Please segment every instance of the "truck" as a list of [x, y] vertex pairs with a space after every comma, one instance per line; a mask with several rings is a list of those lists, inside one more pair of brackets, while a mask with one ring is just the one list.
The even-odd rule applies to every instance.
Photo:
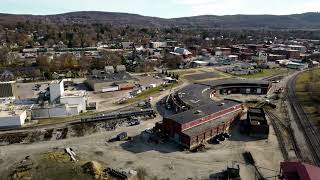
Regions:
[[127, 133], [125, 132], [121, 132], [123, 133], [118, 134], [116, 138], [118, 141], [122, 141], [127, 139], [128, 137]]

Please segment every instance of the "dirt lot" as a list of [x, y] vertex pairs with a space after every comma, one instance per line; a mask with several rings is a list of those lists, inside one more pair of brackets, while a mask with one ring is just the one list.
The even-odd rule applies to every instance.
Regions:
[[[209, 175], [220, 172], [225, 169], [227, 165], [235, 161], [240, 162], [241, 174], [244, 180], [254, 180], [254, 171], [252, 167], [242, 164], [243, 160], [242, 153], [245, 151], [250, 151], [256, 161], [258, 166], [275, 170], [279, 170], [279, 164], [283, 159], [278, 147], [278, 143], [272, 129], [268, 140], [253, 141], [238, 134], [236, 128], [230, 140], [218, 145], [208, 145], [206, 152], [194, 153], [181, 151], [174, 143], [156, 144], [148, 143], [147, 140], [148, 135], [145, 133], [141, 133], [144, 129], [153, 127], [155, 122], [160, 121], [159, 117], [152, 120], [142, 122], [140, 126], [126, 127], [120, 128], [114, 131], [103, 131], [87, 136], [75, 138], [69, 138], [61, 140], [54, 140], [26, 145], [21, 144], [5, 146], [0, 147], [0, 164], [2, 168], [0, 170], [1, 178], [6, 178], [11, 171], [14, 164], [20, 161], [27, 156], [34, 157], [38, 157], [42, 154], [51, 151], [56, 148], [62, 148], [71, 147], [78, 154], [80, 158], [90, 161], [96, 160], [101, 161], [109, 166], [119, 169], [124, 169], [128, 168], [137, 169], [145, 169], [149, 177], [167, 178], [178, 180], [183, 180], [188, 178], [199, 179], [208, 179]], [[133, 141], [115, 142], [109, 143], [107, 141], [123, 131], [128, 132], [128, 135], [133, 137]], [[274, 176], [274, 172], [261, 169], [261, 173], [266, 176]]]
[[128, 91], [119, 91], [103, 93], [98, 93], [88, 92], [89, 96], [88, 102], [96, 102], [97, 104], [97, 111], [101, 112], [102, 111], [106, 111], [115, 110], [121, 107], [122, 106], [117, 105], [117, 102], [123, 98], [128, 96], [130, 90]]

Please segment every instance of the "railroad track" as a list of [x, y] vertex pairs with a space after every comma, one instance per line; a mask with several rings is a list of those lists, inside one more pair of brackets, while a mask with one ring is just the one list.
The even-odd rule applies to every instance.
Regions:
[[319, 137], [320, 135], [319, 131], [314, 126], [310, 120], [308, 116], [304, 111], [300, 103], [298, 102], [295, 90], [296, 86], [297, 73], [293, 78], [289, 79], [287, 86], [288, 92], [288, 96], [287, 96], [293, 113], [296, 118], [295, 119], [296, 121], [303, 133], [308, 146], [312, 154], [312, 159], [314, 164], [320, 166], [320, 141]]
[[283, 133], [280, 128], [279, 124], [274, 117], [269, 111], [265, 110], [266, 115], [268, 116], [273, 127], [278, 141], [279, 142], [279, 146], [285, 160], [288, 160], [289, 158], [289, 157], [288, 153], [286, 149], [286, 145], [283, 137]]
[[[44, 129], [50, 128], [63, 127], [74, 124], [79, 123], [81, 123], [81, 119], [82, 117], [86, 117], [85, 115], [77, 117], [73, 120], [65, 122], [53, 123], [40, 125], [28, 126], [24, 127], [20, 127], [8, 128], [0, 129], [0, 133], [8, 133], [25, 131], [29, 131]], [[131, 105], [127, 105], [115, 111], [121, 111], [128, 109]], [[103, 112], [99, 112], [95, 115], [99, 115], [114, 112], [114, 111], [101, 111]], [[94, 116], [93, 114], [92, 116]]]
[[[291, 144], [296, 155], [297, 159], [302, 160], [303, 160], [300, 149], [298, 146], [297, 142], [292, 129], [291, 128], [290, 123], [288, 126], [283, 123], [278, 116], [277, 116], [269, 110], [267, 109], [265, 109], [266, 114], [269, 118], [270, 119], [272, 124], [278, 133], [281, 133], [278, 135], [282, 137], [281, 134], [283, 134], [281, 130], [278, 128], [281, 127], [286, 132], [289, 137], [289, 140]], [[285, 155], [285, 156], [289, 154], [287, 152], [285, 146], [285, 144], [283, 143], [284, 149], [282, 149], [286, 151]], [[282, 140], [284, 139], [282, 138], [281, 138]], [[281, 143], [283, 142], [278, 142]]]

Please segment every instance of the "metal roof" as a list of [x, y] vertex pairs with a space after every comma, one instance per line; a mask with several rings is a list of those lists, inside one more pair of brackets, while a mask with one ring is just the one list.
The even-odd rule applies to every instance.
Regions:
[[198, 107], [212, 102], [212, 101], [209, 97], [210, 86], [205, 85], [193, 84], [188, 86], [187, 86], [176, 92], [176, 95], [185, 103], [191, 107]]
[[14, 90], [13, 85], [15, 84], [11, 83], [0, 83], [0, 98], [3, 98], [14, 97]]
[[[180, 124], [183, 124], [194, 121], [195, 120], [204, 117], [231, 107], [236, 105], [240, 104], [239, 102], [231, 100], [225, 100], [218, 102], [214, 102], [212, 101], [209, 103], [205, 105], [198, 107], [196, 107], [190, 110], [173, 115], [167, 118], [168, 119], [170, 119]], [[223, 102], [223, 106], [222, 104]]]
[[230, 120], [236, 116], [237, 112], [236, 112], [234, 113], [233, 113], [223, 116], [212, 121], [209, 121], [205, 123], [199, 125], [186, 130], [182, 132], [184, 134], [190, 137], [191, 137], [202, 134], [209, 129], [211, 129], [226, 122]]
[[320, 174], [320, 167], [315, 166], [299, 162], [283, 162], [280, 164], [282, 171], [282, 175], [284, 176], [284, 180], [319, 180]]
[[244, 86], [248, 85], [252, 86], [267, 86], [271, 83], [270, 82], [263, 80], [245, 79], [222, 79], [220, 80], [210, 81], [198, 83], [202, 85], [207, 85], [212, 87], [225, 86]]

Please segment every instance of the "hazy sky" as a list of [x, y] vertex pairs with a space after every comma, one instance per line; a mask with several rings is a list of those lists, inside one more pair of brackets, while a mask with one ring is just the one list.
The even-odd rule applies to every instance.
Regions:
[[124, 12], [133, 13], [150, 16], [154, 16], [167, 18], [200, 15], [205, 15], [209, 14], [216, 15], [247, 14], [278, 14], [276, 15], [320, 11], [320, 0], [0, 0], [0, 13], [32, 14], [54, 14], [75, 11], [97, 11]]

